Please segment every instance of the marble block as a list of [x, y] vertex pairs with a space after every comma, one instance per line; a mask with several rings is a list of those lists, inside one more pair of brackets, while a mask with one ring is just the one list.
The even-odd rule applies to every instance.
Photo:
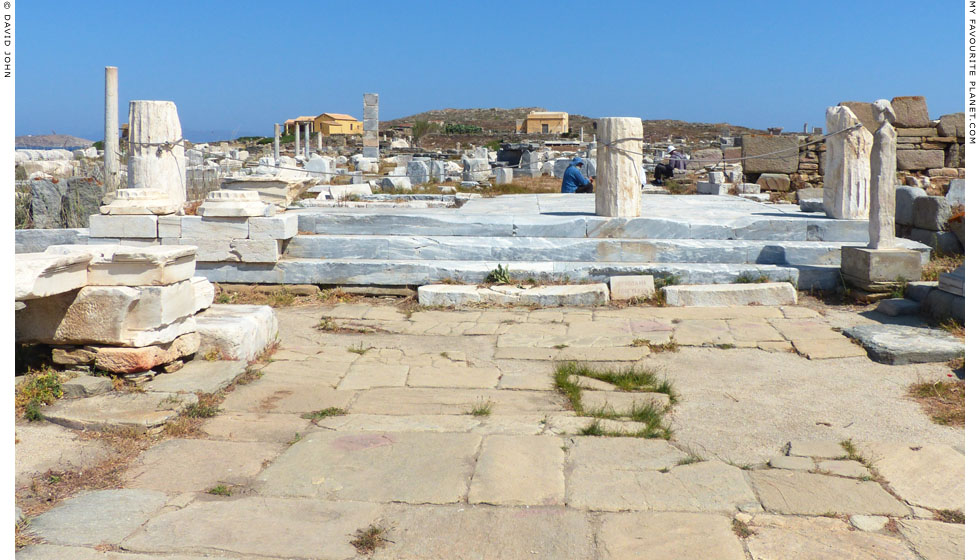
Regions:
[[215, 293], [214, 285], [203, 276], [197, 276], [190, 279], [191, 284], [194, 290], [194, 312], [196, 313], [209, 307], [213, 304]]
[[19, 301], [23, 300], [41, 298], [75, 290], [86, 285], [88, 278], [88, 266], [91, 256], [84, 254], [74, 254], [64, 255], [41, 253], [25, 253], [15, 255], [15, 300]]
[[298, 234], [298, 215], [294, 214], [285, 214], [271, 217], [252, 217], [248, 219], [249, 229], [249, 239], [274, 239], [278, 240], [289, 239]]
[[197, 210], [197, 215], [205, 217], [237, 217], [270, 216], [274, 214], [275, 206], [262, 201], [257, 191], [245, 190], [219, 190], [208, 193], [206, 199]]
[[182, 204], [169, 198], [166, 192], [160, 189], [146, 188], [127, 188], [117, 190], [111, 203], [100, 207], [100, 213], [110, 215], [142, 215], [147, 214], [160, 215], [175, 214], [181, 209]]
[[112, 215], [96, 214], [89, 217], [89, 237], [94, 238], [158, 238], [157, 220], [159, 218], [155, 215]]
[[181, 222], [181, 244], [194, 244], [198, 241], [207, 242], [218, 240], [239, 239], [249, 238], [249, 224], [247, 216], [235, 217], [218, 217], [184, 216]]
[[888, 291], [906, 282], [918, 281], [921, 277], [921, 257], [917, 251], [902, 249], [871, 249], [859, 247], [841, 247], [841, 273], [846, 282], [869, 292], [881, 292]]
[[654, 277], [650, 275], [630, 275], [626, 276], [611, 276], [609, 280], [610, 286], [610, 293], [611, 299], [616, 300], [642, 299], [651, 297], [656, 291]]
[[179, 241], [181, 245], [194, 245], [197, 249], [197, 259], [201, 262], [233, 262], [256, 263], [273, 263], [278, 262], [280, 255], [280, 240], [268, 238], [262, 239], [193, 239], [181, 238]]
[[112, 244], [114, 245], [57, 245], [46, 248], [46, 253], [60, 255], [86, 255], [90, 257], [87, 286], [143, 286], [172, 284], [192, 278], [195, 268], [195, 248], [175, 245], [158, 245], [142, 247]]

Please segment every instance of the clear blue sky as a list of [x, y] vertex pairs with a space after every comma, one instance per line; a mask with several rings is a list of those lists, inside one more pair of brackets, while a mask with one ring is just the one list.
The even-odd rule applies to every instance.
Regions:
[[362, 92], [379, 92], [382, 121], [432, 109], [535, 106], [593, 116], [632, 116], [801, 130], [803, 122], [822, 127], [825, 107], [847, 100], [870, 101], [902, 95], [926, 95], [932, 117], [963, 110], [964, 85], [963, 4], [960, 0], [742, 1], [466, 1], [184, 1], [73, 1], [31, 0], [16, 3], [16, 134], [64, 133], [98, 140], [102, 133], [104, 65], [119, 66], [121, 122], [126, 122], [128, 99], [175, 100], [186, 137], [198, 141], [245, 135], [271, 135], [272, 124], [303, 113], [343, 112], [362, 117]]

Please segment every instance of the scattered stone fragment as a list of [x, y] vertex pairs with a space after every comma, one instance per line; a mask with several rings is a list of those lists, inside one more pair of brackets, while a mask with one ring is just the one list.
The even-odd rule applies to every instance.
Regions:
[[808, 457], [784, 456], [777, 456], [770, 459], [768, 463], [772, 468], [790, 470], [808, 471], [814, 468], [814, 463], [812, 459]]
[[111, 393], [84, 399], [63, 400], [41, 409], [42, 416], [50, 422], [71, 428], [85, 430], [104, 430], [133, 428], [142, 431], [158, 427], [175, 418], [184, 407], [197, 402], [197, 396], [192, 394], [140, 393], [127, 393], [121, 394]]
[[884, 529], [890, 518], [883, 516], [861, 515], [852, 515], [849, 519], [850, 523], [856, 528], [863, 531], [875, 532]]
[[111, 381], [108, 377], [102, 376], [80, 375], [62, 383], [62, 388], [65, 398], [79, 398], [100, 395], [110, 391], [114, 388]]
[[904, 315], [909, 315], [918, 313], [920, 306], [919, 302], [911, 299], [899, 298], [881, 300], [876, 308], [878, 312], [892, 317]]
[[964, 342], [953, 335], [940, 330], [896, 325], [861, 325], [845, 328], [843, 332], [846, 336], [856, 339], [866, 348], [869, 356], [876, 361], [894, 365], [914, 363], [943, 362], [962, 356], [965, 350]]

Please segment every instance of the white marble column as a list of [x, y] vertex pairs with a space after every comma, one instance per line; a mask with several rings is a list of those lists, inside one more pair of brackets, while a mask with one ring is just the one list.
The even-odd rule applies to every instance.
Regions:
[[826, 172], [824, 179], [824, 209], [828, 217], [839, 219], [868, 219], [870, 179], [871, 174], [870, 157], [873, 140], [872, 134], [862, 126], [845, 133], [835, 133], [861, 124], [855, 114], [847, 106], [833, 106], [826, 110], [827, 132]]
[[304, 123], [304, 145], [305, 147], [304, 152], [304, 156], [308, 162], [310, 155], [310, 123]]
[[323, 136], [322, 131], [317, 131], [316, 133], [316, 137], [317, 151], [318, 153], [322, 152], [323, 148]]
[[108, 66], [105, 69], [105, 98], [104, 133], [104, 165], [106, 194], [111, 196], [119, 187], [119, 134], [118, 111], [118, 67]]
[[186, 200], [186, 166], [181, 127], [176, 106], [172, 101], [157, 101], [139, 100], [130, 102], [129, 111], [129, 141], [128, 184], [130, 188], [157, 189], [163, 191], [171, 202], [182, 205]]
[[600, 216], [615, 217], [636, 217], [640, 215], [641, 205], [641, 187], [643, 182], [642, 153], [642, 122], [640, 118], [606, 117], [598, 120], [598, 146], [595, 197], [596, 214]]
[[871, 171], [870, 184], [870, 211], [869, 234], [870, 242], [867, 248], [876, 249], [894, 248], [897, 244], [895, 234], [896, 180], [896, 164], [897, 134], [892, 124], [895, 114], [889, 100], [881, 99], [873, 103], [872, 109], [875, 120], [879, 126], [874, 136], [870, 160]]
[[274, 127], [274, 131], [273, 152], [275, 165], [278, 167], [280, 163], [280, 127], [279, 123], [275, 123]]

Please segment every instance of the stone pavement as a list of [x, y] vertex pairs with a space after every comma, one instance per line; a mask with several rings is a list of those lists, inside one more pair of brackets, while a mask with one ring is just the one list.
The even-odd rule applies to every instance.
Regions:
[[[390, 305], [345, 304], [278, 309], [281, 345], [260, 378], [227, 394], [221, 414], [203, 424], [204, 437], [166, 440], [143, 452], [124, 474], [126, 488], [80, 494], [33, 520], [30, 528], [46, 542], [19, 551], [18, 559], [89, 558], [121, 560], [224, 558], [346, 559], [358, 557], [350, 542], [356, 530], [375, 525], [387, 528], [375, 558], [737, 559], [794, 558], [964, 558], [964, 525], [936, 521], [936, 510], [964, 510], [964, 430], [935, 425], [904, 392], [916, 380], [945, 378], [949, 370], [943, 363], [888, 366], [873, 362], [822, 315], [805, 307], [673, 308], [581, 308], [402, 312]], [[577, 435], [592, 419], [576, 416], [551, 385], [555, 360], [656, 368], [673, 383], [680, 400], [668, 415], [675, 436], [669, 440]], [[218, 484], [231, 488], [231, 497], [206, 493]], [[346, 410], [341, 416], [325, 414], [330, 407]], [[324, 410], [318, 421], [301, 415]], [[656, 351], [674, 342], [677, 352]], [[853, 441], [850, 453], [839, 442]], [[470, 414], [482, 406], [489, 415]]]

